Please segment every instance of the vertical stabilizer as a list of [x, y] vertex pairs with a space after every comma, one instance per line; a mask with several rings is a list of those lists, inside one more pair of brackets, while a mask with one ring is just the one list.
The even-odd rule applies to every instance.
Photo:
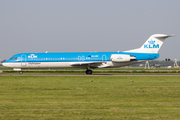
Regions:
[[138, 51], [138, 52], [149, 53], [158, 53], [158, 52], [166, 38], [171, 37], [175, 36], [174, 35], [170, 35], [160, 34], [155, 34], [151, 36], [150, 37], [141, 47]]
[[147, 53], [158, 53], [158, 52], [166, 38], [175, 36], [176, 35], [171, 35], [159, 34], [155, 34], [151, 36], [150, 36], [148, 40], [138, 49], [137, 49], [126, 51], [124, 52], [132, 52]]

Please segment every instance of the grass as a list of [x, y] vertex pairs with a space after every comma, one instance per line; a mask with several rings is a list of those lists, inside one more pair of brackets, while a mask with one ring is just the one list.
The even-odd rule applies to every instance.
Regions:
[[62, 119], [67, 120], [65, 119], [80, 120], [78, 119], [87, 120], [108, 120], [125, 119], [129, 120], [154, 119], [162, 120], [171, 119], [180, 119], [180, 77], [175, 76], [167, 77], [160, 76], [162, 77], [130, 76], [99, 76], [81, 76], [77, 77], [69, 76], [0, 76], [0, 119]]

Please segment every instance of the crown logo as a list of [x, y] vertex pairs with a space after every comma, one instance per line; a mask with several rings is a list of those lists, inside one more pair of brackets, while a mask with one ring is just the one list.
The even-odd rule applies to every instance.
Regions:
[[30, 54], [32, 55], [28, 56], [28, 58], [36, 58], [38, 57], [34, 55], [36, 54]]
[[147, 42], [149, 42], [149, 44], [154, 44], [156, 42], [152, 40]]

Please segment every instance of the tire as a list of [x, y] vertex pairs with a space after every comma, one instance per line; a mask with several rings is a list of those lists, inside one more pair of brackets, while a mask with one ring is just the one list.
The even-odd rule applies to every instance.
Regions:
[[92, 70], [86, 70], [86, 74], [92, 74]]
[[22, 70], [21, 72], [20, 70], [19, 74], [23, 74]]

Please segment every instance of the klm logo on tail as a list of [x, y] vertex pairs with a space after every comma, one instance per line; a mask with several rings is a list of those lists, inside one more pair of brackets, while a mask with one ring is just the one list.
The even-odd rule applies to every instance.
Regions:
[[151, 40], [147, 42], [150, 44], [144, 44], [144, 48], [159, 48], [159, 44], [155, 44], [155, 41]]

